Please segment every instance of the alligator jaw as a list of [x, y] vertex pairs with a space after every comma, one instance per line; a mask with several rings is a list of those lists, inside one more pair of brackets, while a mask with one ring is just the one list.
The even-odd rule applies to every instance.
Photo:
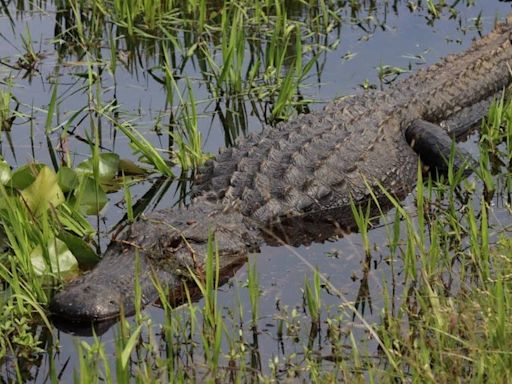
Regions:
[[160, 284], [163, 292], [175, 292], [190, 280], [189, 272], [196, 273], [200, 276], [204, 268], [205, 258], [208, 253], [210, 235], [214, 240], [215, 248], [219, 255], [219, 263], [218, 268], [221, 276], [228, 275], [247, 259], [248, 244], [255, 246], [256, 231], [249, 228], [238, 211], [224, 206], [204, 201], [186, 209], [179, 208], [157, 211], [141, 218], [111, 242], [105, 254], [93, 271], [68, 284], [64, 289], [53, 297], [50, 303], [50, 311], [56, 317], [83, 323], [96, 322], [116, 318], [123, 314], [127, 316], [134, 314], [137, 300], [136, 287], [140, 293], [141, 308], [157, 299], [159, 290], [155, 288], [154, 281]]
[[[121, 313], [128, 316], [135, 312], [135, 276], [139, 276], [138, 280], [141, 294], [141, 302], [143, 306], [155, 300], [159, 296], [153, 284], [153, 274], [159, 281], [166, 282], [175, 281], [169, 272], [159, 269], [155, 272], [145, 254], [141, 251], [139, 257], [132, 251], [123, 251], [121, 245], [113, 243], [103, 258], [94, 270], [69, 284], [66, 289], [56, 294], [50, 302], [50, 310], [53, 316], [69, 319], [75, 322], [81, 322], [102, 321], [119, 317]], [[140, 261], [138, 267], [136, 260]]]
[[133, 311], [134, 306], [132, 302], [125, 303], [127, 297], [123, 297], [121, 293], [114, 291], [109, 287], [104, 284], [100, 286], [91, 284], [84, 281], [79, 281], [68, 288], [68, 289], [56, 294], [53, 298], [50, 304], [50, 310], [53, 315], [59, 318], [64, 318], [79, 322], [102, 321], [118, 317], [121, 312], [121, 308], [123, 308], [124, 313], [128, 314]]

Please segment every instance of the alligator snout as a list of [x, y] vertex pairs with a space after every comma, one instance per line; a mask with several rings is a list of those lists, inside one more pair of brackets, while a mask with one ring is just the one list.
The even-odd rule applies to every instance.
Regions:
[[[122, 244], [113, 243], [95, 269], [72, 282], [52, 298], [49, 308], [52, 315], [62, 319], [69, 319], [76, 323], [95, 322], [116, 318], [122, 313], [128, 316], [135, 313], [135, 285], [138, 280], [140, 285], [142, 300], [145, 304], [153, 300], [158, 296], [150, 277], [151, 269], [143, 253], [137, 258], [132, 248], [123, 249]], [[136, 271], [137, 264], [140, 268]], [[139, 279], [135, 277], [139, 275]]]
[[95, 285], [88, 283], [79, 283], [69, 287], [65, 290], [56, 294], [53, 298], [50, 304], [50, 310], [53, 315], [77, 321], [105, 320], [118, 317], [122, 310], [126, 314], [133, 312], [133, 308], [125, 308], [126, 304], [122, 294], [116, 290], [108, 289], [108, 287]]

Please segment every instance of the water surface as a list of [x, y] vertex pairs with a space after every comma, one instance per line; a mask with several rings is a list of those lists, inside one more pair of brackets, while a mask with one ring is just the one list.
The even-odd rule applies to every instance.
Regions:
[[[464, 50], [471, 42], [492, 29], [496, 18], [503, 18], [511, 9], [510, 4], [497, 1], [476, 1], [473, 6], [457, 5], [458, 15], [452, 20], [447, 12], [433, 22], [428, 21], [426, 10], [410, 11], [405, 2], [397, 2], [396, 8], [379, 4], [373, 11], [361, 10], [363, 23], [351, 22], [348, 11], [343, 8], [338, 12], [344, 21], [324, 38], [336, 47], [325, 50], [301, 91], [306, 97], [316, 100], [309, 107], [315, 109], [336, 97], [362, 92], [361, 83], [385, 88], [378, 75], [378, 66], [388, 65], [412, 71], [438, 61], [440, 57]], [[368, 322], [378, 321], [384, 287], [395, 281], [394, 294], [400, 295], [401, 262], [388, 260], [387, 227], [382, 222], [369, 232], [373, 250], [369, 263], [365, 258], [359, 234], [351, 234], [336, 240], [294, 248], [264, 246], [260, 253], [251, 255], [250, 262], [256, 264], [262, 293], [260, 308], [259, 358], [264, 368], [273, 357], [302, 353], [301, 346], [289, 341], [280, 346], [276, 341], [276, 306], [284, 311], [303, 310], [303, 295], [304, 279], [312, 276], [311, 266], [318, 269], [350, 302], [357, 302], [361, 313]], [[14, 92], [26, 117], [17, 118], [11, 131], [12, 147], [7, 140], [2, 140], [1, 151], [5, 159], [15, 166], [34, 160], [51, 164], [44, 128], [45, 113], [39, 111], [48, 107], [53, 82], [58, 81], [59, 108], [55, 123], [62, 123], [87, 103], [83, 74], [88, 70], [84, 58], [71, 54], [59, 56], [55, 39], [56, 9], [52, 4], [45, 4], [42, 8], [32, 11], [15, 12], [12, 5], [8, 6], [13, 16], [12, 24], [6, 16], [0, 16], [0, 57], [4, 63], [13, 64], [23, 52], [22, 36], [29, 30], [32, 45], [43, 57], [36, 72], [29, 75], [4, 65], [0, 66], [0, 76], [13, 75]], [[120, 64], [114, 75], [106, 73], [101, 80], [105, 100], [115, 98], [124, 117], [132, 117], [141, 131], [159, 148], [168, 148], [168, 136], [155, 131], [156, 122], [168, 113], [165, 90], [148, 72], [159, 60], [142, 50], [140, 59], [124, 67]], [[203, 134], [205, 150], [214, 153], [231, 141], [207, 86], [201, 81], [195, 81], [192, 88], [200, 110], [199, 128]], [[74, 336], [54, 330], [61, 347], [55, 359], [63, 378], [70, 378], [78, 365], [75, 344], [81, 340], [91, 342], [91, 338]], [[247, 278], [247, 269], [243, 266], [228, 284], [220, 288], [219, 299], [223, 306], [230, 308], [238, 302], [248, 303], [247, 292], [242, 288]], [[124, 212], [120, 193], [111, 195], [109, 207], [101, 212], [98, 228], [102, 235], [102, 248], [108, 243], [108, 230], [122, 218]], [[88, 121], [84, 120], [73, 128], [68, 144], [72, 159], [76, 163], [90, 155], [90, 147], [84, 140], [88, 133]], [[105, 125], [101, 144], [105, 151], [113, 151], [125, 158], [136, 160], [126, 138]], [[159, 200], [155, 198], [147, 210], [170, 206], [179, 200], [179, 190], [176, 181]], [[512, 221], [502, 202], [496, 199], [491, 217], [496, 228], [508, 227]], [[246, 102], [244, 124], [247, 132], [261, 130], [266, 123], [254, 113], [253, 105]], [[48, 359], [44, 359], [31, 369], [36, 382], [47, 382]], [[334, 308], [343, 304], [343, 300], [326, 290], [322, 297], [324, 304]], [[190, 60], [182, 69], [193, 79], [201, 79], [198, 67]], [[151, 186], [151, 180], [134, 186], [132, 192], [135, 199], [143, 195]], [[156, 326], [161, 323], [163, 314], [157, 306], [146, 309]], [[101, 336], [108, 353], [113, 353], [113, 334], [111, 330]], [[472, 135], [464, 146], [474, 151], [479, 135]], [[220, 100], [220, 111], [228, 112], [232, 106], [225, 100]], [[346, 318], [346, 327], [359, 327], [360, 321]], [[406, 209], [413, 211], [413, 196], [403, 202]], [[293, 15], [298, 19], [304, 17], [298, 8]], [[119, 58], [130, 52], [121, 48], [118, 53]], [[104, 54], [107, 62], [111, 51], [105, 49]], [[389, 212], [388, 217], [391, 223], [395, 213]], [[58, 137], [53, 137], [54, 145], [59, 145]], [[306, 324], [302, 332], [307, 333]]]

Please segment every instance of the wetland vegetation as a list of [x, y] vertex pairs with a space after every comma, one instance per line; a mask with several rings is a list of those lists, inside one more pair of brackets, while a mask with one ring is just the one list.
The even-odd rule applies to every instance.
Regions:
[[[174, 309], [163, 291], [159, 309], [139, 310], [133, 318], [122, 319], [106, 333], [90, 337], [68, 336], [54, 328], [46, 308], [49, 298], [66, 280], [95, 265], [110, 236], [155, 206], [187, 203], [190, 178], [199, 165], [220, 147], [232, 145], [237, 137], [320, 107], [323, 99], [385, 86], [433, 58], [428, 50], [402, 51], [403, 60], [386, 63], [373, 52], [372, 73], [360, 73], [347, 88], [337, 80], [348, 67], [342, 63], [357, 62], [354, 41], [364, 44], [394, 31], [392, 25], [405, 17], [418, 28], [452, 28], [447, 43], [463, 44], [491, 29], [495, 19], [504, 17], [510, 7], [500, 2], [471, 0], [447, 2], [442, 0], [251, 1], [59, 0], [18, 1], [0, 0], [0, 125], [1, 131], [0, 194], [1, 247], [0, 264], [0, 375], [3, 382], [276, 382], [285, 381], [342, 382], [510, 382], [512, 378], [512, 238], [512, 102], [505, 95], [498, 97], [478, 131], [466, 144], [479, 159], [477, 170], [467, 179], [452, 171], [438, 181], [418, 169], [419, 187], [405, 202], [391, 201], [396, 208], [373, 219], [364, 208], [353, 208], [360, 232], [321, 248], [285, 248], [269, 259], [255, 254], [224, 290], [219, 285], [215, 248], [211, 246], [204, 278], [196, 280], [202, 299], [196, 302], [191, 292], [185, 305]], [[275, 295], [275, 282], [264, 274], [286, 256], [291, 260], [280, 275], [303, 264], [299, 281]], [[355, 248], [355, 261], [346, 260], [348, 246]], [[324, 95], [330, 84], [342, 89]]]

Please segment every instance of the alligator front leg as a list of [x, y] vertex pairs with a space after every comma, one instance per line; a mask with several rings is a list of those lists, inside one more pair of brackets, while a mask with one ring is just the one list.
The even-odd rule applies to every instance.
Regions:
[[452, 150], [454, 150], [453, 157], [453, 167], [456, 172], [463, 168], [463, 175], [468, 176], [472, 173], [477, 164], [471, 154], [467, 151], [453, 144], [453, 139], [439, 126], [423, 120], [417, 119], [405, 130], [405, 136], [408, 143], [420, 157], [422, 162], [431, 169], [436, 171], [440, 174], [448, 174], [449, 160], [452, 155]]

